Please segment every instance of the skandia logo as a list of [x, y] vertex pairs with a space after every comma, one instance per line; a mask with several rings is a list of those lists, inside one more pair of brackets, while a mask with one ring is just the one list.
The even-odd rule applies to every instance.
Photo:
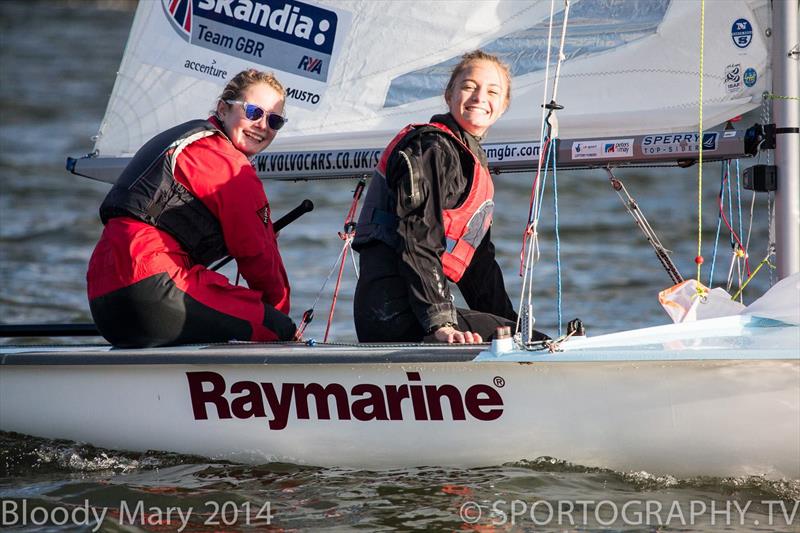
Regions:
[[[473, 384], [464, 390], [451, 384], [433, 385], [423, 384], [420, 372], [406, 372], [406, 383], [400, 385], [361, 383], [349, 388], [337, 383], [280, 383], [245, 381], [226, 382], [224, 377], [214, 371], [186, 372], [194, 420], [206, 420], [215, 415], [217, 419], [232, 419], [266, 418], [269, 430], [284, 430], [293, 414], [297, 420], [315, 420], [401, 421], [408, 418], [418, 421], [466, 420], [491, 421], [500, 418], [503, 413], [503, 399], [495, 387], [485, 384]], [[505, 380], [498, 376], [492, 381], [499, 389], [505, 385]]]
[[301, 69], [309, 72], [313, 72], [320, 73], [322, 65], [322, 60], [307, 56], [303, 56], [303, 57], [297, 67], [297, 69]]
[[[328, 54], [332, 53], [337, 24], [337, 16], [335, 12], [316, 6], [294, 1], [278, 0], [194, 0], [194, 17], [200, 17], [240, 29], [319, 51]], [[186, 0], [162, 0], [165, 2]]]

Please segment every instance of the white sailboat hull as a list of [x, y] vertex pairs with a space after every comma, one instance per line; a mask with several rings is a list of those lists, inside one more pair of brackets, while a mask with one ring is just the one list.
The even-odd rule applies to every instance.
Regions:
[[150, 358], [124, 351], [73, 349], [56, 355], [28, 350], [4, 354], [0, 368], [0, 429], [43, 437], [65, 438], [117, 449], [170, 451], [250, 463], [277, 461], [324, 466], [383, 468], [429, 465], [472, 467], [549, 456], [588, 466], [687, 476], [764, 475], [771, 478], [800, 478], [800, 360], [795, 355], [769, 359], [705, 358], [653, 358], [652, 354], [587, 354], [579, 360], [569, 353], [544, 356], [533, 362], [472, 361], [479, 350], [447, 347], [389, 348], [232, 345], [150, 350]]

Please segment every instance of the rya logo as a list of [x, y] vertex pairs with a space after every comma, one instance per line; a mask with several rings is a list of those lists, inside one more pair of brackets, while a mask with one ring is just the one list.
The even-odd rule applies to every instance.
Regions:
[[296, 69], [302, 69], [308, 72], [319, 73], [321, 72], [322, 64], [322, 59], [318, 59], [307, 56], [303, 56]]

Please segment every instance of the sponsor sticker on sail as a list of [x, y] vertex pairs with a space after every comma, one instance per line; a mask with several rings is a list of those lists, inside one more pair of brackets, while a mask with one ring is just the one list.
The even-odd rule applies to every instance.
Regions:
[[317, 107], [323, 97], [352, 18], [350, 13], [339, 8], [318, 6], [294, 0], [161, 0], [161, 11], [152, 15], [163, 18], [164, 24], [150, 26], [152, 35], [143, 35], [142, 39], [153, 44], [152, 54], [147, 54], [145, 60], [170, 70], [223, 85], [239, 71], [249, 68], [274, 72], [286, 88], [288, 103], [311, 109]]
[[736, 47], [741, 48], [745, 48], [749, 46], [753, 38], [753, 28], [751, 23], [746, 19], [740, 18], [735, 20], [731, 29], [731, 37]]
[[[642, 138], [642, 152], [647, 155], [662, 154], [672, 154], [695, 153], [699, 152], [700, 145], [698, 133], [682, 133], [678, 134], [669, 134], [647, 135]], [[718, 146], [719, 132], [707, 132], [703, 134], [702, 146], [704, 151], [716, 151]]]
[[582, 141], [575, 141], [572, 145], [572, 160], [585, 159], [615, 159], [633, 157], [633, 148], [634, 138], [627, 139], [592, 140]]
[[752, 87], [756, 84], [758, 76], [757, 71], [753, 68], [747, 68], [744, 73], [744, 84], [748, 87]]
[[725, 73], [725, 86], [727, 93], [732, 94], [741, 92], [743, 88], [742, 71], [741, 64], [737, 63], [738, 64], [730, 64], [726, 66]]

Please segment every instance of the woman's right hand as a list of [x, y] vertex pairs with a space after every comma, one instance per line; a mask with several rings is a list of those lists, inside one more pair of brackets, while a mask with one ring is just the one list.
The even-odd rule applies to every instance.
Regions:
[[452, 326], [443, 326], [435, 331], [434, 334], [435, 339], [439, 342], [454, 344], [475, 344], [484, 342], [479, 334], [468, 331], [460, 331]]

